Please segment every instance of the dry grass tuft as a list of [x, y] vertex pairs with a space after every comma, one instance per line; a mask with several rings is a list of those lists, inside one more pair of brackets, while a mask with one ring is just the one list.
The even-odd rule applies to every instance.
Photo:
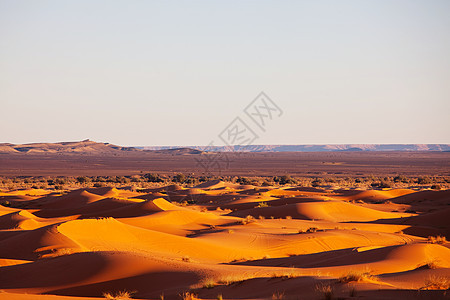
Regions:
[[314, 233], [318, 231], [318, 228], [314, 227], [309, 227], [311, 228], [308, 228], [306, 232], [309, 233]]
[[197, 295], [194, 294], [189, 292], [185, 292], [180, 295], [183, 300], [198, 300]]
[[440, 236], [440, 235], [438, 236], [428, 236], [428, 242], [434, 244], [443, 244], [447, 242], [446, 237], [444, 236]]
[[342, 276], [337, 280], [341, 283], [358, 282], [371, 282], [376, 281], [379, 279], [375, 276], [370, 274], [370, 272], [360, 272], [352, 271]]
[[333, 298], [333, 289], [331, 285], [329, 284], [325, 284], [321, 283], [321, 284], [316, 285], [316, 291], [317, 291], [323, 294], [323, 299], [326, 300], [332, 300]]
[[131, 297], [135, 292], [126, 291], [124, 290], [125, 291], [120, 291], [114, 294], [109, 292], [105, 293], [103, 293], [103, 297], [106, 299], [111, 300], [125, 300], [132, 299]]
[[450, 289], [450, 277], [446, 276], [438, 276], [432, 275], [425, 280], [425, 285], [421, 288], [419, 289], [424, 290], [446, 290]]
[[265, 202], [259, 202], [257, 206], [254, 207], [257, 208], [263, 208], [268, 207], [268, 204]]
[[357, 293], [357, 291], [355, 287], [353, 286], [352, 286], [349, 291], [349, 297], [356, 297]]
[[278, 291], [272, 294], [272, 300], [280, 300], [284, 299], [284, 292], [278, 292]]
[[201, 284], [203, 288], [211, 289], [215, 287], [216, 285], [216, 281], [211, 278], [207, 278], [209, 279], [205, 279]]
[[245, 218], [246, 219], [241, 220], [241, 224], [244, 225], [255, 222], [255, 220], [253, 216], [249, 215]]
[[430, 260], [426, 261], [422, 264], [418, 265], [417, 268], [435, 269], [440, 268], [440, 265], [438, 260], [434, 259], [435, 260]]
[[256, 277], [254, 274], [228, 274], [230, 275], [226, 275], [218, 279], [217, 282], [218, 284], [229, 285], [236, 283], [240, 283], [246, 280], [252, 279]]
[[425, 286], [420, 289], [426, 289], [430, 290], [432, 289], [441, 290], [445, 290], [450, 289], [450, 277], [446, 276], [440, 276], [430, 275], [425, 282]]

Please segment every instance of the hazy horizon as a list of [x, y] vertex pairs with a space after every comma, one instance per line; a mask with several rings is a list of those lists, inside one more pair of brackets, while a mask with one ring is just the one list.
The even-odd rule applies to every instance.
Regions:
[[[201, 1], [188, 2], [174, 1], [18, 1], [0, 0], [0, 98], [2, 109], [0, 142], [17, 143], [76, 141], [87, 139], [127, 146], [169, 146], [223, 144], [217, 136], [238, 116], [251, 128], [257, 137], [252, 144], [265, 145], [381, 144], [450, 144], [450, 16], [450, 2], [445, 0], [421, 1], [229, 1], [223, 2]], [[273, 118], [262, 131], [244, 114], [244, 109], [263, 90], [282, 111], [281, 115]]]

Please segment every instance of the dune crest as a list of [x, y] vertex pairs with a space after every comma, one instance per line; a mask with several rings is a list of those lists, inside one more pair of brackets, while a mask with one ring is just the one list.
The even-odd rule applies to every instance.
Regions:
[[48, 293], [57, 300], [75, 296], [81, 300], [102, 296], [104, 292], [135, 291], [134, 299], [154, 299], [163, 295], [168, 299], [179, 299], [181, 293], [191, 291], [203, 299], [211, 299], [220, 294], [227, 298], [270, 298], [277, 291], [283, 290], [290, 298], [301, 294], [304, 299], [316, 299], [322, 296], [315, 287], [328, 283], [339, 297], [345, 298], [352, 286], [369, 299], [382, 299], [395, 290], [402, 298], [412, 289], [430, 288], [429, 278], [448, 278], [450, 274], [450, 245], [448, 241], [448, 192], [417, 191], [404, 189], [358, 191], [341, 189], [331, 190], [291, 186], [258, 187], [213, 180], [191, 188], [175, 184], [137, 191], [126, 188], [104, 187], [58, 192], [40, 190], [33, 194], [28, 190], [5, 192], [0, 195], [10, 207], [0, 205], [0, 290], [0, 299], [46, 299]]

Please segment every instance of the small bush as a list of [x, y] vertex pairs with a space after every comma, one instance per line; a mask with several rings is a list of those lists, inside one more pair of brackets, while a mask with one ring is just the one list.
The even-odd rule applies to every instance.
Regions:
[[134, 292], [124, 291], [120, 291], [114, 294], [112, 293], [103, 293], [104, 298], [108, 299], [109, 300], [125, 300], [132, 299], [131, 297]]
[[419, 289], [426, 290], [446, 290], [450, 289], [450, 278], [447, 276], [435, 276], [433, 275], [427, 278], [424, 286]]
[[251, 180], [246, 177], [239, 177], [236, 179], [236, 183], [243, 185], [249, 185], [251, 184]]
[[271, 186], [272, 184], [272, 183], [266, 180], [264, 180], [261, 185], [262, 186]]
[[381, 188], [392, 188], [392, 183], [387, 181], [382, 181], [379, 186]]
[[324, 179], [320, 178], [317, 178], [311, 182], [311, 184], [313, 187], [317, 187], [324, 183]]
[[438, 235], [440, 236], [428, 236], [428, 242], [434, 244], [443, 244], [447, 242], [446, 237], [442, 236]]
[[91, 179], [88, 177], [84, 176], [80, 176], [76, 178], [76, 180], [78, 183], [85, 184], [91, 182]]
[[429, 260], [417, 266], [417, 268], [436, 269], [439, 268], [439, 262], [436, 260]]
[[216, 286], [216, 282], [212, 279], [206, 279], [206, 280], [202, 282], [202, 284], [203, 288], [210, 289], [214, 288]]
[[268, 207], [268, 204], [265, 202], [259, 202], [257, 206], [254, 208], [261, 208]]
[[68, 184], [69, 183], [69, 179], [67, 178], [56, 178], [54, 181], [55, 184], [60, 185]]
[[278, 291], [272, 294], [272, 299], [275, 300], [280, 300], [284, 299], [284, 293], [282, 292], [278, 292]]
[[186, 180], [186, 176], [184, 174], [180, 173], [173, 176], [172, 181], [178, 183], [184, 183]]
[[431, 187], [431, 189], [437, 190], [441, 190], [442, 189], [441, 185], [437, 184], [433, 184]]
[[401, 175], [399, 175], [395, 177], [394, 176], [393, 181], [397, 183], [397, 182], [408, 183], [409, 181], [410, 180], [406, 177]]
[[432, 179], [431, 179], [428, 177], [420, 177], [417, 179], [417, 183], [419, 184], [423, 184], [423, 185], [427, 184], [431, 184], [432, 183]]
[[154, 174], [148, 173], [143, 176], [148, 182], [157, 183], [161, 183], [165, 181], [157, 174]]
[[382, 180], [384, 181], [376, 182], [371, 183], [371, 187], [376, 188], [391, 188], [392, 186], [392, 184], [390, 182], [386, 181]]
[[323, 299], [326, 300], [332, 300], [333, 298], [333, 289], [331, 285], [329, 284], [318, 284], [320, 285], [316, 285], [316, 291], [317, 291], [323, 294]]
[[295, 180], [288, 175], [284, 175], [282, 176], [275, 176], [273, 179], [273, 181], [281, 185], [291, 184], [295, 184], [297, 183], [296, 180]]
[[314, 233], [318, 231], [318, 228], [314, 227], [309, 227], [311, 228], [308, 228], [306, 232], [309, 233]]
[[198, 300], [197, 295], [194, 294], [189, 292], [184, 292], [184, 293], [180, 295], [182, 299], [183, 300]]
[[342, 283], [357, 282], [364, 282], [377, 280], [377, 277], [370, 274], [370, 272], [350, 272], [342, 276], [337, 280]]
[[357, 291], [355, 287], [353, 285], [349, 291], [349, 296], [352, 297], [356, 297], [357, 293]]
[[241, 224], [244, 225], [255, 222], [255, 220], [253, 216], [249, 215], [245, 218], [246, 219], [241, 220]]

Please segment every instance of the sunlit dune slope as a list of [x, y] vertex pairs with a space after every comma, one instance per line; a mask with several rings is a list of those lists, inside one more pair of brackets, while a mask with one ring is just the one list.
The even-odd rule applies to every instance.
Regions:
[[0, 197], [0, 235], [0, 299], [27, 299], [81, 300], [126, 291], [134, 292], [133, 299], [179, 299], [184, 292], [195, 293], [200, 299], [213, 299], [220, 295], [225, 299], [269, 299], [280, 293], [289, 298], [316, 299], [325, 297], [321, 285], [332, 290], [335, 297], [346, 299], [353, 290], [364, 299], [415, 299], [419, 288], [420, 294], [433, 300], [442, 298], [450, 280], [449, 216], [449, 191], [421, 191], [402, 189], [357, 191], [343, 189], [330, 191], [306, 187], [288, 186], [260, 187], [234, 184], [215, 180], [192, 187], [173, 185], [133, 191], [128, 188], [100, 187], [67, 191], [29, 190], [2, 191]]

